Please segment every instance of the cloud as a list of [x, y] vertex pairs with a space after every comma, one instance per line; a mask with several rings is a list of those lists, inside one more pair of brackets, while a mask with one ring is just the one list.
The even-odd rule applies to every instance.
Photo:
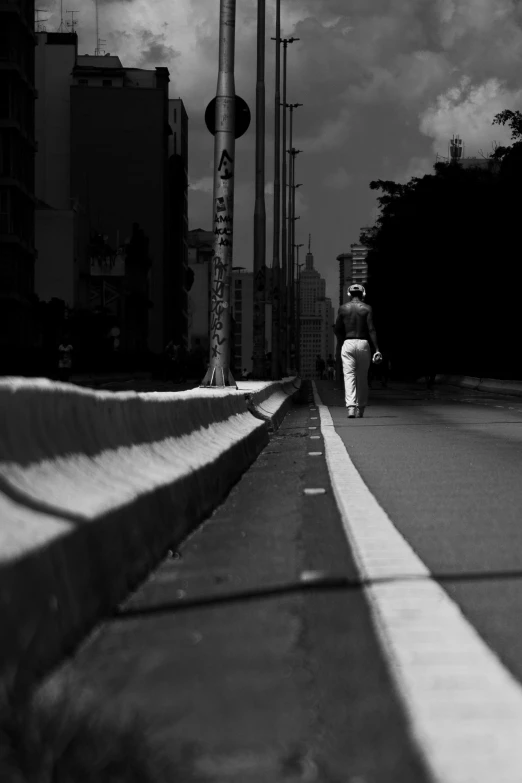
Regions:
[[429, 157], [415, 156], [414, 155], [402, 169], [398, 169], [396, 173], [391, 177], [392, 181], [406, 183], [413, 177], [421, 178], [426, 175], [433, 174], [434, 172], [433, 166], [436, 161], [434, 156]]
[[428, 107], [420, 116], [420, 132], [433, 139], [433, 149], [440, 154], [447, 155], [447, 144], [453, 134], [461, 135], [466, 145], [466, 155], [476, 154], [479, 148], [484, 148], [485, 155], [490, 149], [493, 141], [503, 144], [510, 144], [510, 128], [491, 124], [495, 115], [505, 109], [513, 109], [522, 108], [522, 89], [510, 89], [496, 78], [491, 78], [481, 84], [472, 84], [470, 77], [462, 77], [458, 85], [449, 89], [438, 97], [434, 106]]
[[[522, 3], [510, 0], [293, 0], [282, 3], [282, 35], [301, 38], [288, 48], [288, 101], [305, 104], [294, 116], [294, 145], [304, 152], [298, 156], [298, 179], [305, 184], [297, 190], [296, 242], [313, 233], [317, 264], [333, 286], [337, 277], [335, 258], [342, 249], [358, 239], [360, 227], [366, 225], [376, 202], [376, 194], [367, 187], [371, 179], [405, 179], [431, 172], [437, 151], [446, 156], [449, 137], [458, 132], [466, 142], [466, 154], [490, 150], [492, 140], [510, 144], [509, 131], [490, 122], [502, 108], [521, 108], [520, 67], [522, 60]], [[212, 226], [213, 140], [204, 125], [204, 109], [216, 93], [219, 2], [209, 0], [99, 0], [100, 36], [107, 40], [106, 48], [130, 67], [169, 67], [171, 96], [183, 98], [189, 117], [190, 225]], [[254, 204], [255, 140], [256, 22], [257, 0], [243, 0], [237, 4], [236, 37], [236, 92], [248, 102], [252, 113], [251, 129], [236, 143], [236, 180], [234, 253], [251, 264]], [[274, 66], [275, 0], [267, 0], [266, 38], [266, 173], [267, 249], [272, 247]], [[94, 0], [68, 0], [67, 8], [78, 10], [79, 51], [94, 53]], [[342, 197], [352, 176], [359, 193], [347, 211]], [[57, 29], [56, 10], [47, 30]]]
[[434, 4], [439, 20], [442, 47], [447, 48], [454, 47], [460, 39], [471, 34], [478, 36], [482, 34], [491, 35], [492, 28], [511, 20], [513, 16], [514, 5], [512, 0], [434, 0]]
[[194, 191], [199, 191], [204, 193], [213, 194], [213, 176], [204, 176], [197, 179], [189, 182], [189, 190]]
[[[154, 67], [165, 62], [169, 62], [172, 64], [175, 58], [180, 56], [180, 52], [170, 45], [166, 43], [168, 31], [155, 34], [148, 30], [143, 30], [140, 35], [142, 50], [139, 60], [140, 67]], [[168, 29], [168, 25], [163, 25]]]
[[347, 172], [345, 168], [341, 166], [324, 178], [323, 183], [324, 186], [335, 190], [342, 190], [348, 187], [353, 182], [353, 177]]
[[353, 99], [359, 102], [381, 102], [387, 100], [398, 100], [403, 103], [411, 105], [422, 99], [432, 99], [440, 89], [446, 85], [455, 69], [443, 53], [436, 53], [431, 51], [419, 50], [406, 55], [400, 54], [386, 68], [379, 65], [368, 67], [365, 79], [359, 84], [353, 85], [347, 92], [348, 99]]
[[336, 118], [324, 120], [321, 124], [316, 135], [308, 137], [301, 137], [295, 142], [295, 146], [302, 149], [304, 153], [315, 153], [322, 152], [333, 149], [341, 145], [346, 141], [348, 133], [351, 113], [347, 108], [342, 108]]

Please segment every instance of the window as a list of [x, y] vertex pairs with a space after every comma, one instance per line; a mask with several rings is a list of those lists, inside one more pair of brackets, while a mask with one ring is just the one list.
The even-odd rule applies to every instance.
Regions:
[[78, 82], [81, 85], [88, 85], [88, 79], [79, 79]]
[[242, 280], [235, 280], [235, 289], [242, 288]]
[[112, 80], [108, 79], [103, 79], [102, 82], [102, 86], [105, 87], [111, 87], [112, 85]]

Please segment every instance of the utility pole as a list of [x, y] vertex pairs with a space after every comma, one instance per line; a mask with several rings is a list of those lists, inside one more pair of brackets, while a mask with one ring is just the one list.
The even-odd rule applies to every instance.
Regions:
[[286, 201], [287, 174], [286, 155], [287, 130], [286, 129], [286, 110], [287, 72], [287, 45], [301, 39], [291, 37], [287, 39], [281, 39], [283, 46], [283, 92], [282, 101], [283, 113], [282, 146], [283, 153], [282, 164], [282, 259], [281, 310], [281, 350], [283, 369], [285, 375], [288, 368], [289, 350], [289, 346], [287, 340], [287, 322], [288, 318], [287, 305], [287, 287], [289, 283], [288, 266], [289, 262], [288, 253]]
[[281, 149], [280, 130], [280, 34], [281, 0], [276, 0], [276, 37], [271, 39], [276, 41], [275, 82], [274, 129], [274, 186], [273, 209], [273, 251], [272, 274], [272, 346], [271, 373], [272, 381], [281, 378], [280, 344], [280, 239], [280, 153]]
[[255, 185], [254, 240], [254, 291], [253, 314], [253, 378], [258, 379], [265, 379], [265, 331], [266, 245], [265, 176], [265, 15], [265, 0], [258, 0], [257, 35], [257, 72], [256, 95], [256, 162]]
[[[291, 212], [292, 216], [291, 227], [291, 238], [292, 242], [291, 249], [292, 288], [291, 289], [291, 301], [292, 309], [294, 306], [294, 281], [295, 247], [296, 221], [301, 218], [295, 215], [295, 196], [297, 187], [301, 187], [301, 183], [292, 185], [292, 199]], [[295, 155], [301, 151], [292, 148], [292, 182], [295, 183]], [[292, 332], [293, 330], [294, 318], [291, 319]], [[294, 341], [295, 339], [295, 332], [294, 334]]]
[[[295, 222], [301, 218], [295, 215], [295, 187], [292, 183], [289, 189], [289, 218], [288, 220], [289, 226], [288, 230], [289, 236], [288, 250], [289, 254], [289, 269], [291, 276], [291, 289], [293, 285], [295, 256], [294, 258], [295, 230]], [[294, 148], [289, 149], [289, 167], [291, 174], [291, 180], [293, 184], [295, 177], [295, 156], [301, 151]], [[293, 320], [289, 320], [289, 328], [293, 333]], [[293, 300], [293, 290], [290, 290], [290, 297], [291, 307]]]
[[295, 326], [296, 342], [296, 368], [299, 374], [301, 368], [300, 345], [301, 328], [300, 321], [300, 268], [304, 265], [299, 263], [299, 249], [303, 246], [303, 242], [294, 246], [297, 251], [296, 278], [296, 305], [295, 320], [296, 328]]
[[[294, 167], [293, 146], [293, 113], [295, 109], [304, 105], [299, 103], [287, 104], [286, 105], [290, 112], [289, 135], [289, 172], [288, 195], [288, 273], [287, 300], [287, 310], [288, 314], [287, 325], [287, 343], [289, 347], [288, 355], [291, 360], [291, 347], [293, 344], [295, 353], [295, 332], [293, 327], [294, 319], [293, 309], [294, 305], [294, 266], [293, 247], [295, 240], [294, 232], [295, 222], [294, 218], [295, 208]], [[293, 365], [290, 369], [294, 370]]]
[[212, 278], [210, 316], [210, 366], [200, 386], [208, 388], [233, 386], [237, 388], [230, 370], [230, 293], [233, 239], [234, 178], [235, 143], [235, 92], [234, 69], [236, 0], [220, 0], [219, 37], [219, 68], [216, 94], [215, 121], [213, 202], [214, 248], [212, 263]]
[[[296, 278], [295, 255], [295, 249], [297, 246], [295, 240], [295, 224], [298, 217], [295, 216], [295, 191], [302, 183], [292, 184], [292, 214], [293, 218], [292, 223], [292, 256], [291, 299], [290, 303], [291, 307], [291, 319], [290, 323], [291, 331], [291, 338], [295, 346], [297, 346], [297, 334], [295, 314], [296, 302]], [[294, 165], [293, 175], [293, 179], [295, 179], [295, 167]]]

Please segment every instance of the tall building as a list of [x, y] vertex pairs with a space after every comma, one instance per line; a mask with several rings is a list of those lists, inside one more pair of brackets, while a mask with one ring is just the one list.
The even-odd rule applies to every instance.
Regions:
[[[109, 308], [113, 321], [120, 331], [121, 349], [142, 350], [143, 335], [132, 328], [134, 324], [141, 323], [145, 313], [148, 320], [148, 348], [156, 353], [162, 352], [170, 337], [166, 313], [174, 306], [165, 285], [172, 260], [172, 220], [169, 211], [169, 128], [168, 96], [169, 70], [163, 66], [150, 70], [124, 67], [118, 57], [108, 55], [102, 56], [79, 55], [72, 73], [71, 100], [71, 195], [87, 212], [93, 243], [99, 248], [91, 253], [90, 275], [80, 278], [80, 286], [84, 289], [92, 306]], [[134, 235], [132, 275], [126, 275], [126, 262], [117, 265], [118, 249], [131, 241]], [[144, 289], [148, 274], [148, 294]]]
[[[336, 259], [339, 263], [339, 306], [342, 306], [347, 300], [347, 290], [350, 285], [357, 283], [365, 285], [368, 279], [368, 267], [367, 263], [368, 247], [359, 243], [352, 243], [350, 246], [350, 252], [338, 255]], [[365, 231], [364, 227], [361, 231]]]
[[187, 289], [188, 277], [188, 116], [182, 100], [178, 98], [169, 100], [168, 108], [170, 133], [168, 142], [169, 188], [169, 212], [171, 223], [171, 239], [172, 245], [169, 252], [170, 260], [165, 266], [164, 295], [165, 328], [167, 333], [173, 337], [176, 344], [183, 344], [188, 348], [188, 293]]
[[352, 271], [353, 283], [357, 283], [363, 285], [365, 285], [368, 279], [368, 267], [366, 259], [368, 254], [368, 248], [362, 244], [356, 243], [352, 243], [350, 246], [350, 250], [352, 257]]
[[[188, 236], [189, 268], [192, 281], [188, 294], [188, 335], [189, 349], [194, 347], [196, 339], [209, 351], [209, 322], [211, 281], [214, 240], [214, 233], [199, 228], [189, 231]], [[232, 345], [230, 360], [233, 371], [238, 378], [244, 369], [251, 373], [253, 368], [253, 310], [254, 278], [252, 272], [241, 266], [234, 266], [232, 270], [230, 298]], [[271, 351], [271, 324], [272, 302], [268, 296], [265, 305], [265, 352]], [[266, 291], [271, 287], [271, 271], [266, 267]]]
[[339, 263], [339, 308], [346, 302], [346, 292], [348, 287], [353, 284], [353, 259], [351, 253], [343, 253], [338, 255], [336, 259]]
[[233, 319], [233, 360], [231, 364], [238, 378], [244, 369], [251, 373], [253, 366], [253, 309], [254, 279], [253, 272], [248, 272], [244, 267], [233, 267], [232, 274], [231, 306], [231, 312]]
[[318, 355], [326, 361], [329, 353], [333, 353], [333, 308], [330, 299], [325, 296], [326, 286], [326, 281], [314, 267], [314, 257], [310, 250], [309, 243], [309, 251], [306, 256], [305, 267], [299, 277], [300, 322], [300, 373], [302, 378], [313, 378], [315, 374], [315, 363]]
[[78, 39], [76, 33], [56, 33], [38, 32], [36, 36], [36, 85], [38, 92], [35, 115], [37, 149], [35, 161], [35, 193], [36, 197], [35, 226], [35, 240], [38, 256], [35, 272], [35, 292], [41, 301], [47, 302], [54, 298], [62, 300], [69, 309], [79, 305], [79, 274], [86, 271], [88, 236], [87, 214], [71, 197], [71, 104], [70, 100], [71, 74], [76, 64]]
[[11, 0], [0, 4], [0, 366], [3, 372], [23, 371], [28, 353], [33, 346], [34, 272], [36, 255], [34, 239], [34, 171], [35, 137], [34, 115], [35, 93], [35, 67], [34, 0]]
[[192, 281], [188, 294], [188, 345], [189, 349], [193, 348], [197, 339], [201, 344], [209, 353], [209, 329], [211, 260], [213, 256], [214, 235], [212, 231], [206, 231], [199, 228], [188, 231], [188, 260]]

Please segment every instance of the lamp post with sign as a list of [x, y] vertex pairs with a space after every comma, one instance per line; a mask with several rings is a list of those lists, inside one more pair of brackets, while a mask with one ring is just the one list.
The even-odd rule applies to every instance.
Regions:
[[219, 65], [213, 124], [211, 103], [207, 109], [206, 116], [207, 126], [214, 135], [214, 156], [213, 209], [214, 243], [211, 276], [210, 309], [210, 353], [208, 370], [201, 384], [202, 388], [236, 386], [230, 367], [231, 348], [230, 341], [230, 294], [232, 265], [235, 143], [239, 128], [236, 119], [236, 106], [240, 103], [236, 97], [234, 75], [236, 0], [220, 0], [219, 27]]
[[256, 161], [255, 176], [254, 246], [253, 339], [253, 378], [258, 379], [264, 379], [266, 374], [265, 369], [265, 340], [266, 236], [265, 183], [265, 32], [265, 17], [266, 11], [265, 0], [258, 0], [257, 33], [257, 72], [256, 95], [256, 124], [255, 157]]

